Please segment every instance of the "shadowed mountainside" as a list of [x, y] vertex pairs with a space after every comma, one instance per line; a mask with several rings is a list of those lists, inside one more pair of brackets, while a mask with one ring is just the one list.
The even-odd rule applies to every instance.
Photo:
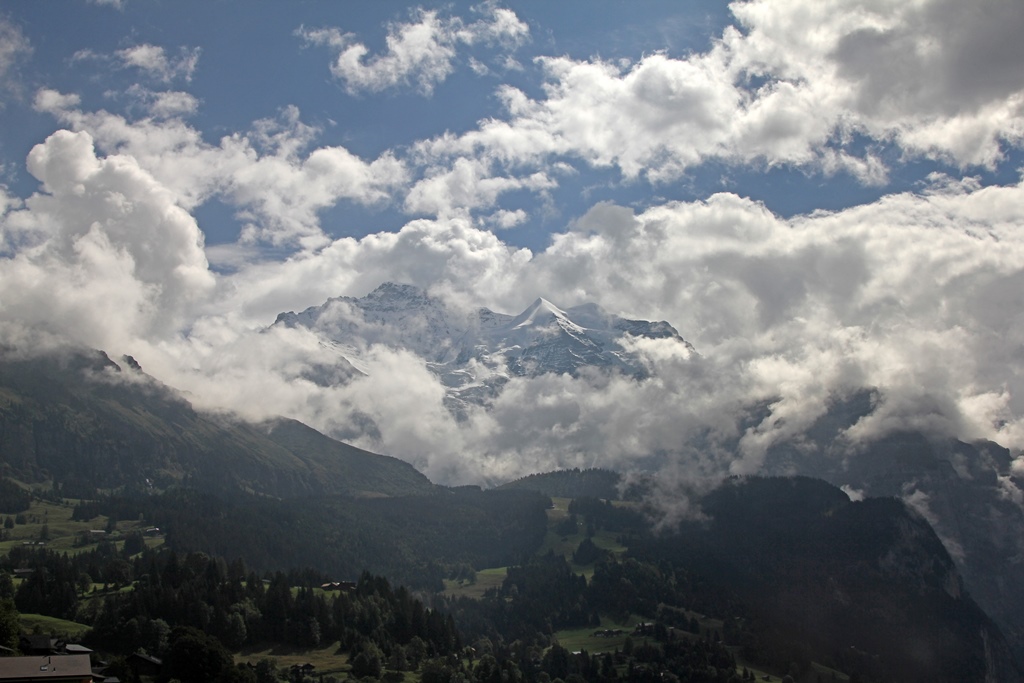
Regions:
[[583, 497], [616, 500], [622, 497], [620, 490], [622, 479], [620, 473], [595, 467], [583, 470], [576, 468], [569, 470], [562, 470], [546, 473], [532, 474], [501, 485], [499, 489], [521, 489], [537, 491], [551, 497], [579, 498]]
[[894, 498], [872, 498], [852, 503], [842, 491], [820, 480], [797, 477], [731, 481], [706, 496], [701, 504], [708, 520], [684, 523], [675, 534], [638, 543], [631, 549], [641, 560], [670, 562], [676, 567], [705, 577], [734, 593], [751, 608], [750, 618], [761, 623], [756, 639], [743, 645], [765, 659], [797, 642], [805, 655], [874, 680], [926, 681], [1023, 680], [1003, 635], [968, 594], [952, 559], [926, 520]]
[[395, 458], [373, 454], [331, 439], [300, 423], [283, 419], [255, 426], [230, 417], [198, 413], [180, 394], [147, 376], [129, 356], [119, 365], [100, 352], [75, 351], [24, 359], [0, 355], [0, 457], [4, 474], [26, 482], [52, 482], [66, 497], [91, 496], [98, 490], [158, 490], [177, 484], [226, 493], [235, 490], [277, 497], [315, 494], [404, 495], [429, 491], [434, 486], [412, 466]]

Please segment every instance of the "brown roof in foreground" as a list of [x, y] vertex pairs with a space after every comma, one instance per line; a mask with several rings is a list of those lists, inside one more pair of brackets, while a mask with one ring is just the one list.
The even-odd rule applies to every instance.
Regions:
[[92, 674], [89, 655], [54, 655], [48, 656], [0, 657], [0, 681], [7, 682], [44, 680], [45, 681], [92, 681]]

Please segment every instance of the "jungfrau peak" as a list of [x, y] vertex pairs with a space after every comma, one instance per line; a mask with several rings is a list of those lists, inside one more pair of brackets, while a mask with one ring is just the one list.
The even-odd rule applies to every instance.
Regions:
[[517, 315], [499, 313], [483, 308], [468, 312], [458, 311], [413, 285], [385, 283], [364, 297], [339, 297], [297, 313], [281, 313], [274, 324], [309, 328], [340, 352], [339, 361], [360, 368], [367, 367], [362, 358], [370, 345], [378, 344], [415, 353], [448, 389], [448, 406], [458, 413], [469, 404], [487, 405], [512, 377], [533, 377], [549, 373], [577, 375], [584, 367], [619, 373], [639, 379], [648, 374], [641, 356], [631, 350], [628, 338], [669, 339], [679, 344], [684, 354], [694, 354], [693, 348], [669, 323], [626, 319], [609, 314], [593, 302], [564, 309], [541, 297]]

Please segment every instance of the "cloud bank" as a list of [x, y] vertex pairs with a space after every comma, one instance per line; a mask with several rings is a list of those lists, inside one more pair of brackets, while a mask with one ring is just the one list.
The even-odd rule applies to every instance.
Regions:
[[[196, 221], [171, 201], [174, 195], [129, 157], [98, 157], [87, 133], [58, 132], [31, 152], [28, 168], [42, 183], [42, 191], [3, 217], [6, 262], [0, 281], [5, 319], [50, 330], [115, 352], [130, 352], [162, 380], [189, 391], [200, 406], [234, 409], [254, 419], [285, 413], [369, 448], [405, 457], [442, 482], [493, 480], [556, 466], [646, 467], [652, 457], [691, 458], [695, 471], [754, 473], [769, 445], [797, 437], [826, 411], [830, 398], [870, 387], [881, 396], [875, 412], [848, 431], [851, 441], [867, 440], [906, 427], [1021, 446], [1021, 367], [1024, 193], [1020, 185], [982, 188], [938, 177], [927, 192], [891, 195], [873, 204], [784, 220], [757, 203], [730, 193], [654, 206], [640, 213], [613, 204], [597, 204], [541, 253], [510, 249], [493, 234], [458, 218], [412, 221], [396, 232], [334, 241], [318, 251], [217, 276], [208, 270]], [[306, 331], [263, 329], [281, 311], [304, 299], [317, 303], [341, 292], [362, 293], [387, 278], [421, 285], [449, 298], [455, 306], [485, 306], [513, 313], [541, 294], [566, 307], [592, 300], [629, 316], [669, 320], [698, 348], [700, 359], [682, 357], [656, 342], [636, 342], [653, 369], [650, 380], [592, 376], [513, 379], [491, 410], [458, 422], [443, 407], [444, 389], [419, 360], [397, 348], [373, 348], [368, 376], [343, 386], [322, 388], [306, 378], [316, 367], [338, 363], [338, 355]], [[762, 402], [771, 407], [767, 417], [744, 428], [744, 411]], [[691, 452], [689, 444], [699, 441], [723, 449]]]
[[[176, 60], [150, 44], [117, 52], [117, 58], [148, 76], [134, 92], [135, 114], [89, 109], [78, 95], [43, 86], [34, 105], [61, 127], [35, 146], [25, 162], [39, 189], [23, 197], [0, 192], [0, 320], [8, 330], [32, 328], [137, 358], [149, 373], [188, 392], [197, 406], [260, 418], [291, 416], [360, 446], [405, 458], [441, 483], [492, 482], [556, 467], [662, 468], [694, 478], [757, 472], [772, 444], [797, 441], [835, 399], [869, 388], [877, 397], [874, 412], [844, 433], [852, 445], [907, 428], [1024, 448], [1024, 294], [1024, 185], [979, 180], [1024, 142], [1024, 52], [1009, 27], [1024, 25], [1024, 10], [1014, 3], [986, 0], [978, 7], [949, 2], [751, 1], [731, 4], [735, 21], [707, 50], [679, 56], [654, 51], [629, 62], [540, 54], [538, 88], [497, 87], [503, 114], [364, 159], [343, 145], [317, 145], [323, 132], [291, 105], [243, 130], [212, 137], [186, 121], [203, 105], [187, 91], [149, 91], [152, 83], [189, 82], [201, 53], [186, 48]], [[648, 380], [592, 375], [512, 379], [490, 411], [473, 411], [458, 421], [443, 407], [444, 388], [409, 351], [381, 345], [366, 350], [367, 375], [336, 386], [320, 386], [308, 377], [340, 361], [338, 352], [307, 331], [269, 327], [278, 312], [302, 309], [338, 295], [363, 295], [384, 281], [415, 283], [462, 309], [479, 306], [514, 314], [540, 295], [563, 307], [594, 301], [619, 316], [670, 321], [700, 354], [689, 358], [656, 341], [635, 342], [653, 371]], [[375, 55], [356, 37], [332, 28], [298, 29], [306, 43], [332, 49], [331, 74], [358, 97], [405, 87], [427, 96], [454, 73], [461, 51], [480, 44], [504, 53], [526, 44], [529, 27], [511, 11], [487, 4], [472, 21], [425, 9], [387, 28], [386, 48]], [[787, 166], [824, 180], [842, 174], [882, 188], [906, 159], [946, 164], [917, 187], [838, 210], [783, 217], [737, 191], [688, 200], [658, 198], [661, 191], [709, 162], [755, 171]], [[537, 250], [513, 246], [500, 232], [528, 223], [575, 173], [612, 172], [612, 183], [644, 188], [649, 199], [633, 207], [595, 197]], [[335, 238], [322, 225], [323, 212], [340, 207], [387, 209], [399, 217], [353, 237]], [[197, 210], [214, 200], [228, 206], [241, 225], [236, 243], [209, 250]]]

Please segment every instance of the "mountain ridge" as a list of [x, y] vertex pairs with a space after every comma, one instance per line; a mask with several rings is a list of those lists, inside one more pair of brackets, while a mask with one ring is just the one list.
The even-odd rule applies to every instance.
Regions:
[[685, 355], [696, 355], [695, 349], [669, 323], [627, 319], [606, 312], [594, 302], [563, 309], [541, 296], [515, 316], [482, 308], [472, 311], [457, 311], [418, 287], [406, 284], [384, 283], [363, 297], [337, 297], [297, 313], [279, 313], [273, 325], [309, 328], [338, 351], [339, 364], [362, 367], [362, 351], [375, 343], [408, 350], [423, 359], [427, 368], [441, 379], [447, 390], [446, 404], [457, 416], [473, 405], [487, 405], [513, 377], [532, 377], [550, 373], [575, 375], [587, 367], [644, 379], [649, 374], [641, 356], [629, 348], [628, 338], [668, 339], [676, 342]]
[[22, 359], [0, 353], [0, 456], [4, 474], [29, 483], [49, 481], [68, 492], [90, 494], [98, 489], [160, 489], [185, 482], [201, 489], [221, 490], [225, 487], [276, 497], [328, 493], [355, 495], [391, 495], [432, 490], [430, 481], [404, 460], [370, 453], [334, 440], [296, 421], [281, 419], [253, 425], [226, 415], [198, 413], [182, 395], [145, 374], [134, 360], [123, 359], [124, 369], [101, 351], [69, 350]]

